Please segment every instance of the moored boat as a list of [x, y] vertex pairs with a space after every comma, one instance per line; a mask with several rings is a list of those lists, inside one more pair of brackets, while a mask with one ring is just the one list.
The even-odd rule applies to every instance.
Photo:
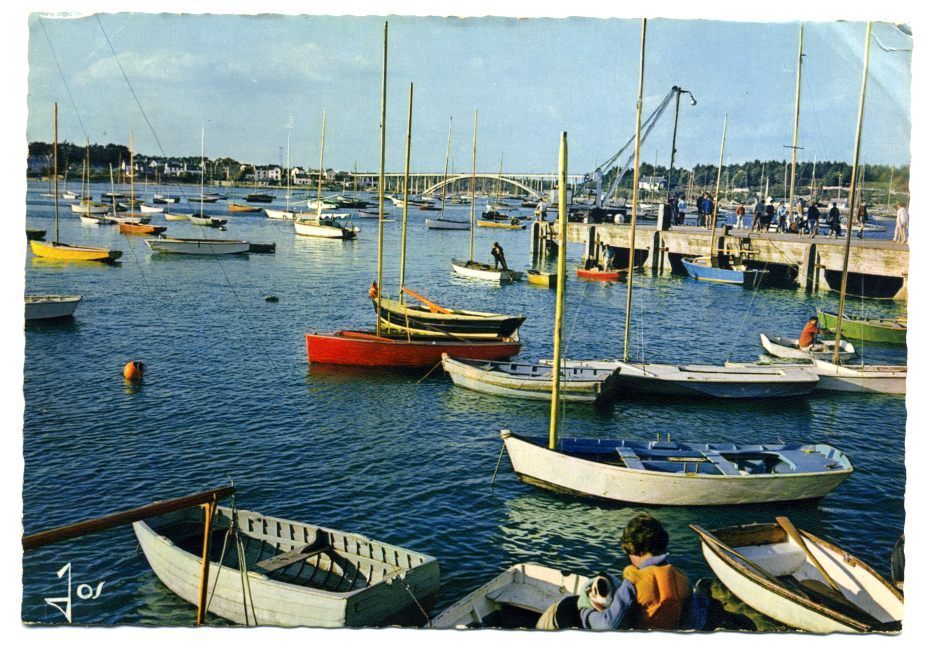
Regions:
[[521, 563], [510, 567], [490, 581], [453, 604], [434, 617], [429, 624], [433, 628], [523, 628], [532, 629], [549, 606], [569, 596], [581, 594], [588, 579], [577, 574], [567, 573], [534, 563]]
[[[812, 358], [826, 359], [833, 356], [835, 348], [835, 340], [824, 340], [816, 343], [807, 349], [801, 349], [798, 345], [798, 339], [775, 335], [760, 334], [760, 340], [763, 347], [768, 354], [777, 357], [787, 359], [799, 359], [804, 360]], [[854, 346], [846, 340], [841, 340], [839, 358], [843, 360], [847, 360], [854, 356], [856, 352]]]
[[789, 368], [806, 367], [816, 373], [819, 379], [816, 390], [869, 393], [906, 394], [907, 367], [902, 365], [862, 365], [835, 364], [831, 361], [819, 359], [808, 359], [805, 364], [782, 364], [766, 362], [747, 363], [733, 362], [724, 363], [728, 367], [754, 367]]
[[546, 272], [534, 269], [527, 270], [527, 279], [529, 284], [551, 288], [555, 288], [557, 284], [558, 273]]
[[710, 531], [691, 525], [699, 537], [705, 559], [716, 576], [735, 596], [757, 611], [788, 626], [815, 633], [899, 631], [904, 612], [903, 595], [869, 566], [841, 548], [804, 531], [789, 532], [780, 524], [751, 524]]
[[102, 248], [67, 244], [59, 242], [49, 242], [34, 240], [30, 242], [31, 251], [35, 256], [53, 260], [66, 261], [85, 261], [114, 262], [122, 256], [122, 252], [118, 250], [111, 250], [107, 248]]
[[490, 220], [480, 220], [476, 223], [479, 227], [515, 230], [526, 230], [526, 225], [522, 223], [516, 218], [512, 218], [506, 221]]
[[164, 206], [152, 206], [142, 203], [138, 205], [141, 213], [164, 213]]
[[515, 472], [521, 481], [557, 492], [637, 504], [689, 506], [734, 505], [819, 499], [825, 496], [849, 477], [853, 469], [848, 457], [838, 449], [825, 444], [779, 444], [685, 443], [596, 438], [559, 438], [555, 450], [547, 448], [547, 439], [520, 436], [503, 429], [501, 435]]
[[404, 292], [421, 301], [421, 305], [385, 298], [377, 299], [377, 287], [373, 285], [369, 293], [377, 314], [388, 331], [394, 330], [412, 334], [418, 337], [505, 338], [513, 335], [526, 319], [524, 315], [508, 315], [495, 313], [446, 308], [433, 303], [405, 287]]
[[739, 285], [750, 287], [758, 286], [764, 279], [768, 272], [764, 269], [752, 269], [737, 261], [731, 260], [725, 264], [720, 264], [718, 259], [712, 259], [708, 257], [682, 258], [682, 263], [689, 275], [696, 280]]
[[467, 221], [462, 221], [440, 217], [441, 218], [432, 219], [428, 218], [423, 221], [428, 229], [439, 230], [466, 230], [470, 229], [470, 223]]
[[119, 215], [113, 214], [107, 215], [107, 219], [115, 223], [122, 224], [137, 223], [146, 224], [151, 221], [151, 216], [146, 215], [136, 212], [128, 212]]
[[219, 200], [218, 196], [204, 195], [187, 198], [188, 203], [192, 204], [211, 203], [215, 203]]
[[242, 254], [249, 251], [249, 241], [218, 239], [161, 237], [153, 239], [146, 239], [147, 246], [154, 252], [178, 254], [198, 255]]
[[[448, 373], [454, 384], [475, 391], [498, 396], [549, 401], [552, 395], [552, 365], [467, 359], [454, 359], [444, 354], [442, 358], [443, 369]], [[564, 367], [561, 373], [560, 385], [560, 399], [569, 402], [599, 402], [604, 394], [604, 381], [612, 374], [613, 370], [585, 367]]]
[[[216, 508], [211, 531], [210, 575], [206, 593], [207, 611], [240, 625], [334, 627], [367, 627], [406, 623], [423, 623], [424, 611], [437, 596], [441, 574], [436, 558], [356, 534], [221, 506]], [[134, 531], [147, 561], [163, 585], [194, 606], [199, 603], [204, 529], [202, 512], [195, 507], [133, 523]]]
[[228, 220], [223, 218], [211, 216], [205, 216], [201, 214], [191, 214], [188, 219], [192, 224], [205, 227], [214, 227], [216, 228], [221, 227], [227, 224]]
[[603, 268], [602, 266], [596, 266], [588, 268], [582, 266], [576, 268], [576, 275], [581, 279], [596, 281], [620, 281], [627, 271], [622, 269]]
[[76, 214], [83, 215], [93, 214], [98, 215], [109, 213], [110, 208], [107, 204], [86, 200], [81, 201], [70, 205], [71, 211]]
[[156, 204], [174, 204], [180, 202], [181, 198], [180, 196], [175, 195], [159, 194], [157, 193], [153, 195], [152, 202]]
[[347, 214], [317, 214], [310, 217], [294, 220], [294, 228], [297, 235], [310, 237], [348, 240], [355, 239], [360, 229], [343, 224], [342, 217], [347, 217]]
[[243, 205], [235, 203], [230, 203], [228, 206], [228, 211], [235, 213], [254, 213], [261, 212], [263, 208], [249, 205]]
[[82, 224], [91, 225], [113, 225], [118, 222], [106, 216], [103, 216], [91, 214], [81, 214], [79, 218]]
[[164, 217], [166, 221], [184, 221], [189, 220], [190, 214], [170, 212], [164, 212]]
[[120, 222], [119, 225], [119, 232], [122, 234], [146, 235], [157, 234], [161, 234], [167, 230], [167, 226], [159, 226], [146, 223]]
[[306, 333], [307, 356], [310, 363], [377, 367], [430, 368], [441, 362], [443, 354], [458, 357], [495, 360], [507, 359], [519, 353], [521, 344], [517, 335], [500, 339], [462, 340], [410, 338], [404, 335], [388, 336], [369, 332], [344, 330], [332, 334]]
[[274, 201], [274, 196], [272, 195], [261, 193], [251, 193], [244, 196], [244, 200], [248, 202], [263, 203], [270, 203]]
[[510, 283], [518, 281], [522, 278], [522, 273], [517, 271], [511, 270], [498, 269], [491, 265], [474, 261], [464, 261], [456, 259], [452, 259], [452, 266], [455, 273], [465, 277], [498, 283]]
[[287, 210], [281, 210], [266, 208], [263, 209], [266, 217], [277, 220], [294, 220], [300, 216], [307, 217], [311, 216], [310, 212], [301, 214], [295, 211]]
[[82, 298], [80, 295], [25, 295], [24, 301], [25, 307], [25, 320], [29, 321], [55, 319], [71, 317], [75, 311]]
[[[873, 318], [859, 317], [843, 314], [842, 332], [850, 339], [889, 344], [906, 344], [907, 330], [907, 317], [885, 318]], [[837, 320], [837, 314], [818, 309], [818, 315], [823, 329], [830, 331], [835, 331]]]

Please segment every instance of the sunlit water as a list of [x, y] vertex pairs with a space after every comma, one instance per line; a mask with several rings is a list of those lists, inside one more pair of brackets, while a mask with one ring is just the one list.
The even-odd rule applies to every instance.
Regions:
[[[438, 557], [442, 567], [442, 588], [435, 612], [513, 563], [534, 561], [586, 573], [623, 567], [617, 540], [624, 525], [640, 508], [554, 495], [517, 482], [505, 457], [494, 485], [490, 482], [500, 451], [499, 428], [544, 435], [548, 424], [548, 403], [503, 400], [455, 388], [441, 371], [405, 373], [309, 368], [304, 343], [305, 332], [372, 327], [375, 319], [366, 291], [376, 274], [377, 220], [357, 220], [363, 231], [355, 243], [296, 238], [291, 224], [253, 215], [228, 215], [222, 201], [206, 211], [229, 216], [228, 230], [207, 235], [277, 243], [277, 254], [222, 258], [194, 258], [151, 254], [140, 237], [122, 237], [115, 227], [84, 226], [63, 202], [59, 235], [64, 242], [114, 246], [125, 253], [117, 266], [52, 263], [26, 256], [26, 292], [83, 294], [74, 322], [26, 327], [24, 453], [24, 527], [28, 533], [235, 481], [240, 506], [272, 515], [357, 532]], [[711, 528], [790, 516], [797, 526], [829, 539], [886, 573], [892, 547], [903, 529], [905, 404], [898, 396], [818, 394], [808, 398], [767, 402], [623, 401], [605, 411], [578, 404], [566, 407], [565, 434], [737, 442], [826, 441], [848, 452], [856, 469], [851, 478], [817, 505], [728, 508], [651, 508], [671, 533], [673, 558], [694, 580], [710, 574], [689, 523]], [[700, 283], [681, 275], [635, 276], [630, 356], [653, 361], [718, 363], [759, 357], [759, 331], [796, 334], [818, 306], [835, 307], [836, 295], [785, 289], [752, 290]], [[24, 559], [24, 620], [62, 624], [64, 616], [43, 599], [66, 594], [55, 572], [70, 561], [74, 585], [106, 581], [99, 599], [73, 599], [73, 622], [89, 624], [191, 624], [195, 610], [161, 585], [147, 565], [128, 526], [29, 553]], [[490, 286], [453, 277], [448, 259], [468, 255], [468, 231], [427, 231], [422, 221], [436, 212], [410, 211], [406, 285], [440, 303], [479, 310], [525, 314], [523, 360], [550, 356], [555, 292], [527, 285]], [[580, 282], [570, 275], [566, 311], [567, 356], [607, 358], [622, 354], [626, 286]], [[476, 230], [476, 257], [488, 261], [493, 240], [502, 243], [512, 268], [530, 264], [529, 231]], [[385, 288], [396, 291], [401, 227], [397, 209], [394, 222], [384, 224]], [[28, 195], [26, 225], [54, 232], [51, 200], [40, 196], [45, 187], [33, 184]], [[120, 369], [131, 358], [148, 365], [141, 388], [126, 387]], [[904, 304], [853, 301], [847, 307], [855, 313], [902, 313]], [[868, 362], [905, 362], [903, 348], [864, 347]], [[185, 238], [204, 234], [190, 223], [169, 222], [168, 234]], [[582, 246], [571, 245], [568, 266], [577, 264]], [[447, 210], [466, 219], [467, 206]]]

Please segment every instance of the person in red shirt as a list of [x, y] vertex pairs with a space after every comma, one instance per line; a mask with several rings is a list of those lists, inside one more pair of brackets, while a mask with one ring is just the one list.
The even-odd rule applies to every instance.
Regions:
[[798, 345], [801, 350], [808, 350], [811, 346], [817, 342], [817, 334], [824, 331], [818, 327], [819, 321], [817, 317], [811, 317], [805, 326], [799, 338]]

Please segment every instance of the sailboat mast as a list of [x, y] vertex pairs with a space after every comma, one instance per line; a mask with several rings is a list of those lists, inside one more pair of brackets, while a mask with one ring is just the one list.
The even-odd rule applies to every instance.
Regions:
[[317, 216], [319, 216], [322, 210], [321, 194], [324, 169], [323, 171], [326, 124], [326, 110], [324, 106], [323, 113], [322, 125], [321, 144], [319, 166], [317, 189]]
[[816, 167], [817, 159], [815, 154], [813, 162], [812, 176], [810, 188], [810, 192], [811, 202], [813, 202], [814, 198], [814, 193], [816, 178]]
[[446, 194], [446, 184], [448, 176], [449, 164], [449, 159], [451, 148], [452, 122], [452, 118], [450, 115], [450, 123], [447, 144], [447, 149], [446, 153], [445, 164], [441, 194], [441, 203], [439, 220], [442, 220], [444, 215], [445, 200]]
[[803, 53], [803, 23], [799, 28], [799, 43], [797, 63], [796, 82], [796, 95], [793, 137], [791, 151], [792, 153], [788, 202], [788, 214], [793, 213], [796, 175], [796, 170], [798, 143], [799, 119], [802, 65]]
[[728, 117], [725, 113], [719, 163], [715, 190], [713, 211], [710, 217], [710, 230], [709, 253], [708, 265], [712, 265], [715, 254], [715, 232], [718, 209], [718, 201], [722, 168], [723, 164]]
[[406, 139], [405, 160], [403, 189], [404, 193], [403, 200], [403, 208], [401, 242], [400, 267], [400, 282], [399, 291], [400, 299], [403, 300], [403, 291], [405, 279], [405, 269], [406, 247], [409, 196], [408, 189], [410, 166], [412, 119], [413, 83], [412, 81], [409, 88], [407, 132]]
[[870, 20], [867, 24], [865, 43], [864, 63], [854, 148], [852, 167], [851, 183], [849, 191], [849, 207], [841, 284], [836, 323], [835, 342], [833, 357], [833, 364], [839, 365], [839, 354], [842, 335], [842, 325], [848, 274], [848, 265], [850, 252], [853, 223], [857, 207], [856, 189], [860, 150], [862, 126], [867, 82], [872, 23]]
[[287, 172], [286, 185], [286, 211], [289, 212], [290, 186], [291, 173], [290, 172], [290, 144], [291, 134], [289, 129], [287, 140], [287, 156], [286, 160], [287, 164], [286, 174]]
[[53, 161], [53, 174], [54, 178], [53, 183], [55, 226], [55, 242], [58, 243], [59, 239], [59, 221], [58, 188], [57, 178], [58, 172], [58, 115], [57, 102], [54, 102], [54, 118], [53, 116], [54, 126]]
[[387, 20], [384, 25], [382, 88], [380, 142], [379, 198], [379, 213], [377, 259], [377, 273], [376, 318], [376, 333], [379, 337], [381, 333], [381, 302], [383, 267], [383, 235], [384, 209], [383, 205], [384, 197], [385, 169], [386, 96], [388, 41], [388, 25]]
[[204, 145], [204, 129], [202, 126], [201, 133], [201, 158], [200, 189], [200, 217], [203, 218], [204, 198], [204, 184], [205, 168]]
[[[627, 285], [625, 325], [624, 330], [624, 352], [623, 359], [626, 363], [629, 358], [629, 345], [633, 276], [635, 256], [635, 236], [640, 170], [640, 155], [643, 84], [647, 21], [643, 17], [641, 31], [641, 45], [637, 104], [635, 138], [632, 211], [630, 225]], [[561, 244], [560, 248], [564, 247], [565, 239], [560, 239]]]
[[566, 267], [567, 227], [567, 160], [568, 154], [567, 133], [563, 131], [561, 135], [559, 163], [559, 241], [556, 309], [553, 340], [554, 350], [553, 354], [552, 395], [550, 407], [549, 450], [555, 450], [558, 440], [561, 370], [562, 366], [561, 351], [561, 338], [562, 334]]
[[476, 161], [477, 139], [478, 112], [476, 109], [474, 120], [473, 145], [473, 168], [471, 188], [471, 210], [470, 233], [469, 263], [474, 261], [474, 240], [475, 218], [476, 181]]
[[131, 128], [130, 133], [130, 196], [129, 208], [130, 223], [134, 222], [134, 155], [133, 132]]

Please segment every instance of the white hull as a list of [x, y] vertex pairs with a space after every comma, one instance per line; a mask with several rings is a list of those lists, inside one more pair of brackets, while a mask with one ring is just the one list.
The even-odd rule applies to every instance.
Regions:
[[195, 215], [191, 215], [189, 219], [192, 224], [205, 227], [220, 227], [226, 225], [228, 221], [226, 219], [215, 217], [203, 217]]
[[115, 222], [109, 218], [103, 216], [99, 216], [87, 214], [81, 214], [80, 219], [83, 224], [96, 225], [111, 225]]
[[464, 628], [481, 626], [486, 618], [508, 606], [518, 607], [523, 610], [531, 610], [540, 615], [551, 605], [570, 595], [579, 595], [588, 579], [576, 574], [564, 574], [559, 570], [532, 563], [522, 563], [511, 567], [478, 589], [464, 597], [434, 617], [430, 624], [430, 628]]
[[66, 191], [61, 194], [61, 199], [69, 201], [74, 200], [78, 200], [79, 196], [74, 192]]
[[550, 450], [511, 435], [504, 430], [502, 436], [514, 470], [522, 481], [557, 491], [636, 504], [689, 506], [712, 505], [732, 505], [813, 499], [825, 496], [849, 476], [849, 472], [741, 475], [737, 476], [684, 473], [664, 473], [634, 469], [587, 460]]
[[299, 214], [293, 211], [281, 210], [266, 208], [264, 210], [266, 217], [277, 220], [295, 220]]
[[[449, 375], [455, 385], [486, 394], [505, 397], [549, 401], [552, 397], [552, 385], [551, 370], [548, 377], [542, 376], [534, 379], [515, 376], [503, 372], [475, 367], [444, 356], [442, 361], [443, 368]], [[568, 402], [595, 402], [600, 395], [603, 384], [603, 380], [572, 380], [573, 371], [570, 367], [563, 371], [560, 398]]]
[[151, 220], [151, 216], [144, 216], [139, 213], [128, 214], [116, 215], [109, 215], [107, 219], [115, 223], [138, 224], [148, 224]]
[[302, 236], [335, 239], [341, 239], [352, 238], [358, 232], [358, 228], [349, 229], [341, 227], [337, 225], [328, 225], [324, 223], [308, 221], [299, 221], [295, 220], [294, 225], [296, 234]]
[[109, 211], [109, 207], [107, 205], [100, 203], [90, 203], [83, 202], [70, 205], [71, 211], [77, 214], [105, 214]]
[[142, 213], [164, 213], [164, 207], [160, 206], [151, 206], [144, 204], [140, 204], [139, 208]]
[[[814, 633], [823, 634], [838, 632], [848, 633], [862, 631], [844, 617], [809, 601], [766, 579], [725, 550], [701, 536], [703, 554], [712, 571], [733, 594], [747, 605], [787, 626]], [[845, 552], [822, 541], [816, 543], [811, 535], [804, 534], [803, 542], [838, 586], [843, 597], [884, 623], [901, 621], [904, 610], [903, 601], [893, 592], [891, 587], [870, 568]], [[790, 575], [799, 581], [816, 581], [828, 589], [824, 578], [814, 566], [808, 562], [802, 550], [792, 539], [786, 542], [731, 548], [775, 577]]]
[[324, 200], [318, 201], [315, 199], [311, 199], [307, 201], [307, 205], [309, 209], [315, 212], [318, 211], [325, 211], [335, 209], [337, 208], [337, 205], [332, 203], [327, 202]]
[[80, 295], [26, 295], [25, 300], [25, 320], [29, 321], [69, 317], [73, 315], [81, 299]]
[[814, 361], [816, 370], [820, 378], [819, 388], [824, 390], [869, 393], [906, 394], [906, 386], [907, 370], [906, 366], [838, 366], [830, 362], [818, 359]]
[[160, 238], [156, 239], [146, 239], [146, 244], [154, 252], [195, 255], [206, 255], [239, 254], [249, 251], [249, 243], [245, 241], [227, 240], [191, 239]]
[[464, 262], [453, 260], [452, 266], [455, 273], [468, 278], [497, 283], [508, 283], [519, 281], [523, 273], [511, 270], [496, 270], [486, 264], [470, 265]]
[[[813, 348], [805, 351], [797, 347], [797, 339], [785, 338], [778, 336], [770, 337], [764, 334], [760, 334], [760, 340], [763, 347], [768, 354], [777, 357], [787, 359], [809, 360], [813, 358], [832, 358], [835, 342], [834, 340], [824, 340]], [[852, 344], [844, 340], [841, 344], [839, 356], [840, 360], [848, 360], [856, 353]], [[813, 350], [819, 347], [824, 350]]]
[[182, 214], [165, 212], [164, 216], [166, 221], [186, 221], [190, 218], [189, 214]]
[[444, 219], [431, 219], [427, 218], [424, 222], [428, 229], [443, 230], [469, 230], [470, 226], [470, 222]]

